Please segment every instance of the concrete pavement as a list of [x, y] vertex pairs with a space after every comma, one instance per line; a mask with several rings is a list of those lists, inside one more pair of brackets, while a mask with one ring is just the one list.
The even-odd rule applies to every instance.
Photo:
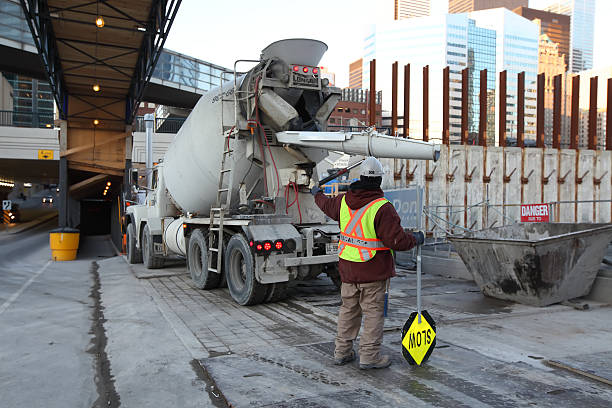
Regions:
[[[612, 353], [611, 307], [590, 301], [590, 310], [580, 311], [562, 304], [540, 309], [482, 297], [473, 283], [425, 275], [423, 281], [423, 304], [438, 323], [437, 346], [426, 366], [411, 367], [401, 358], [399, 329], [415, 306], [415, 275], [403, 270], [391, 285], [390, 315], [386, 322], [385, 351], [392, 355], [393, 365], [385, 370], [370, 372], [359, 371], [356, 362], [339, 368], [331, 363], [338, 297], [327, 277], [296, 284], [287, 301], [242, 308], [232, 301], [226, 289], [203, 291], [195, 289], [181, 263], [150, 273], [141, 265], [129, 266], [122, 257], [117, 257], [108, 239], [100, 237], [85, 239], [76, 262], [50, 263], [46, 231], [32, 230], [9, 241], [0, 239], [0, 254], [5, 260], [0, 266], [0, 393], [6, 406], [207, 407], [359, 407], [402, 406], [482, 407], [608, 407], [612, 398], [612, 386], [577, 373], [589, 370], [608, 379]], [[551, 366], [553, 361], [578, 370], [570, 371]]]

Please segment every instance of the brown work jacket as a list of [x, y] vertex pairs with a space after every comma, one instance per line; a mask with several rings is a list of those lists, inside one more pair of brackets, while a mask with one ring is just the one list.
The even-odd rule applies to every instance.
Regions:
[[[339, 259], [339, 272], [343, 283], [365, 283], [385, 280], [395, 275], [395, 264], [391, 250], [378, 251], [371, 260], [364, 262], [355, 262]], [[391, 203], [385, 203], [377, 212], [374, 221], [376, 235], [386, 247], [396, 251], [405, 251], [414, 247], [417, 243], [411, 233], [406, 233], [402, 227], [400, 218]], [[333, 198], [327, 197], [321, 191], [315, 195], [315, 202], [324, 213], [335, 221], [339, 221], [342, 197], [346, 196], [346, 202], [350, 209], [355, 211], [375, 200], [384, 196], [382, 189], [369, 190], [355, 189], [351, 188], [347, 193]]]

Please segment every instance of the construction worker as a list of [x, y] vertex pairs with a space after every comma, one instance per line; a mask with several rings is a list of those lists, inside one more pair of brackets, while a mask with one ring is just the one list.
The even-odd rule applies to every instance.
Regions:
[[347, 193], [333, 198], [326, 197], [317, 185], [311, 191], [319, 208], [329, 217], [339, 222], [341, 231], [339, 246], [339, 271], [342, 283], [341, 288], [342, 303], [339, 313], [335, 343], [334, 364], [343, 365], [356, 359], [353, 343], [359, 333], [363, 315], [364, 327], [359, 344], [360, 369], [387, 368], [391, 363], [390, 356], [381, 354], [380, 349], [383, 337], [384, 311], [384, 301], [388, 280], [395, 275], [394, 257], [391, 250], [406, 251], [424, 242], [424, 235], [420, 231], [415, 233], [406, 231], [401, 226], [400, 219], [393, 205], [386, 199], [380, 187], [384, 173], [382, 165], [375, 157], [367, 157], [360, 166], [360, 180], [351, 184]]

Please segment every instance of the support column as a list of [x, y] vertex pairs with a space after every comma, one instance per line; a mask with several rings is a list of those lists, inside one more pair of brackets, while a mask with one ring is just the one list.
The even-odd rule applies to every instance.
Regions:
[[397, 126], [398, 116], [398, 111], [397, 107], [398, 101], [398, 63], [396, 60], [392, 65], [392, 136], [396, 136], [398, 125]]
[[423, 141], [429, 141], [429, 66], [427, 65], [423, 67]]
[[409, 138], [410, 114], [410, 64], [406, 64], [404, 67], [404, 103], [403, 126], [403, 134], [404, 138]]
[[480, 70], [480, 84], [479, 107], [479, 123], [478, 146], [486, 146], [487, 144], [486, 137], [487, 139], [487, 133], [486, 129], [487, 121], [487, 69]]
[[461, 144], [464, 145], [468, 143], [468, 102], [469, 94], [468, 96], [469, 76], [469, 68], [464, 68], [462, 71], [462, 86], [461, 121]]
[[376, 126], [376, 59], [373, 59], [370, 63], [370, 85], [369, 96], [370, 94], [369, 103], [369, 126]]
[[606, 123], [606, 150], [612, 150], [612, 78], [609, 78], [607, 82], [608, 86], [607, 87], [607, 102]]
[[443, 122], [442, 143], [446, 145], [450, 144], [450, 127], [449, 123], [450, 103], [450, 68], [446, 67], [443, 71]]
[[499, 105], [499, 120], [498, 127], [499, 147], [506, 147], [507, 109], [507, 71], [505, 70], [500, 72], [500, 77], [499, 84], [500, 82]]
[[552, 139], [553, 148], [560, 149], [561, 147], [561, 119], [562, 87], [562, 79], [563, 75], [559, 74], [554, 77], [554, 85], [553, 108], [553, 141]]
[[596, 76], [591, 78], [590, 79], [590, 96], [588, 134], [588, 149], [593, 150], [597, 150], [597, 99], [598, 77]]
[[537, 93], [536, 128], [536, 147], [540, 148], [544, 148], [545, 144], [545, 132], [544, 134], [545, 112], [544, 108], [545, 102], [545, 76], [544, 72], [537, 75]]
[[524, 122], [525, 102], [525, 71], [518, 73], [517, 94], [517, 147], [524, 147], [524, 128], [525, 120]]
[[572, 90], [571, 113], [571, 118], [570, 141], [570, 149], [578, 149], [579, 122], [579, 107], [580, 85], [580, 77], [581, 76], [577, 75], [572, 78]]

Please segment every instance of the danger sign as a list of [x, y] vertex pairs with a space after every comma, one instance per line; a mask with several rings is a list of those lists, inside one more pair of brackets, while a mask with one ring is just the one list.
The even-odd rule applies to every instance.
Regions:
[[418, 312], [413, 312], [405, 324], [402, 331], [402, 354], [409, 364], [414, 365], [420, 365], [428, 359], [435, 347], [436, 342], [435, 323], [427, 311], [423, 310], [421, 314], [420, 323], [418, 317]]
[[524, 205], [521, 205], [521, 222], [549, 222], [549, 209], [547, 204], [528, 204]]

